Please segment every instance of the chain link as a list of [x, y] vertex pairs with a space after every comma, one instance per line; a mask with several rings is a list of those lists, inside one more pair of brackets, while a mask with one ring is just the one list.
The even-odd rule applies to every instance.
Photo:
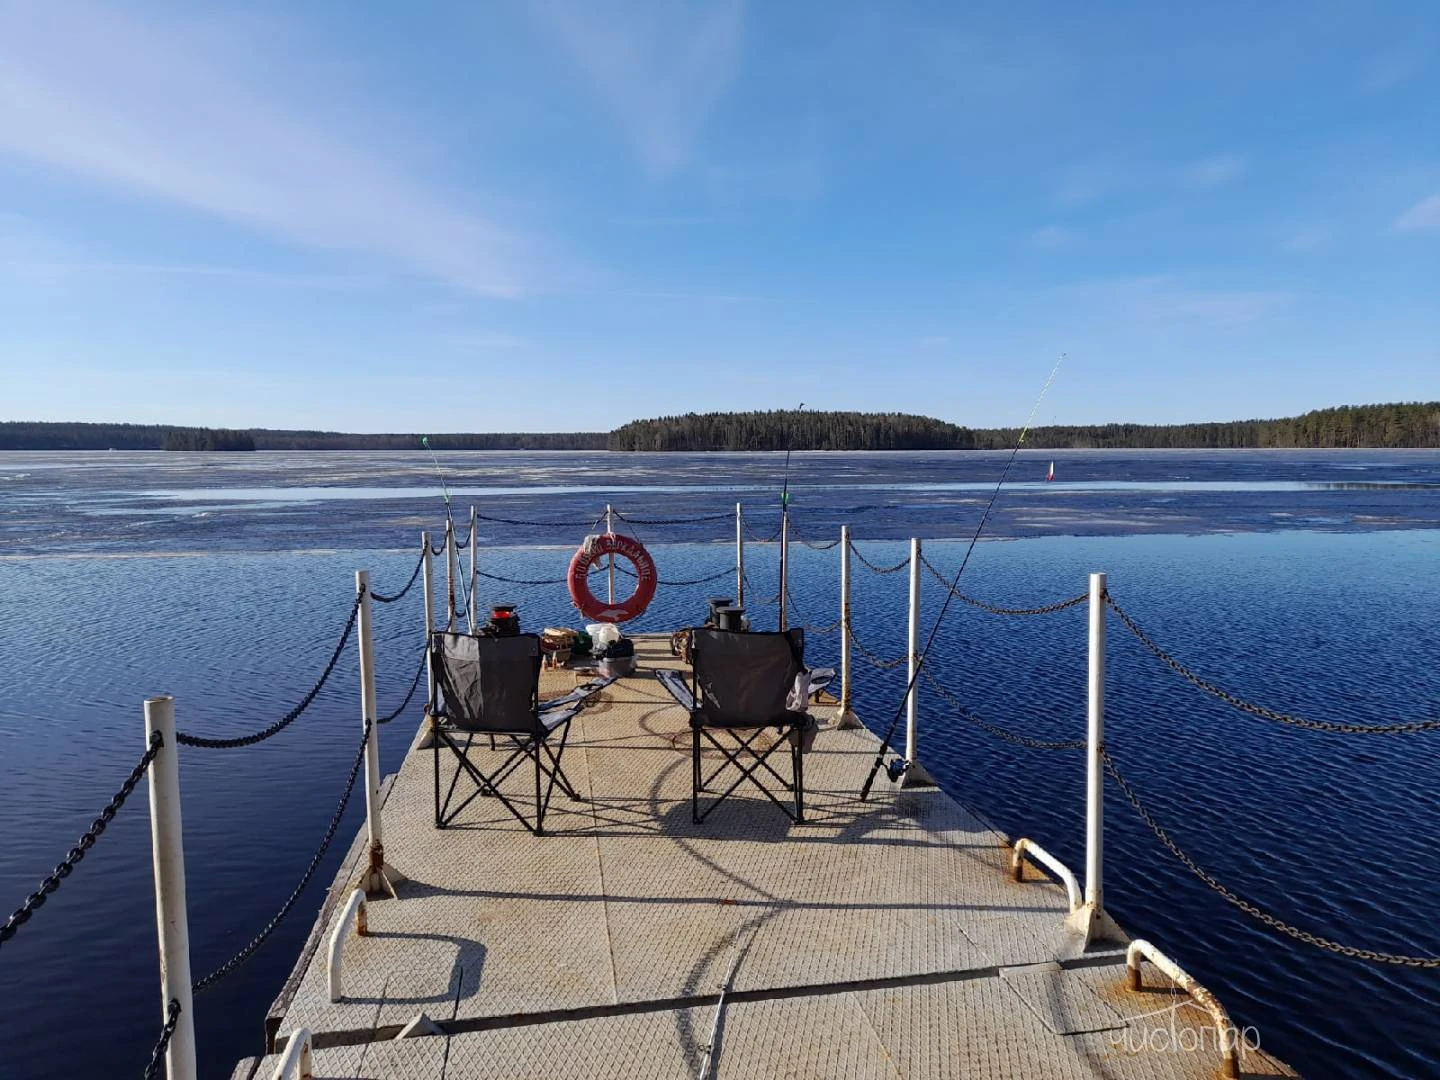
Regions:
[[847, 628], [847, 632], [853, 645], [858, 649], [864, 659], [877, 669], [884, 670], [894, 669], [907, 662], [908, 656], [902, 656], [896, 659], [887, 661], [881, 659], [861, 642], [852, 629]]
[[1046, 750], [1066, 750], [1085, 749], [1087, 740], [1051, 741], [1041, 740], [1011, 732], [981, 718], [966, 707], [933, 675], [928, 667], [922, 664], [921, 673], [928, 683], [947, 703], [959, 717], [972, 723], [998, 738], [1028, 748]]
[[420, 663], [409, 689], [404, 699], [396, 709], [382, 717], [376, 720], [377, 725], [387, 724], [398, 718], [409, 705], [419, 685], [422, 676], [426, 670], [426, 663], [427, 655], [423, 650]]
[[504, 518], [476, 513], [477, 520], [515, 526], [566, 528], [577, 528], [582, 527], [593, 528], [598, 522], [603, 520], [603, 514], [596, 522], [567, 520], [563, 521], [546, 521]]
[[[732, 566], [700, 578], [688, 580], [669, 580], [661, 578], [656, 579], [657, 585], [674, 586], [690, 586], [706, 583], [730, 576], [734, 573], [734, 567]], [[616, 570], [625, 576], [633, 579], [637, 577], [635, 571], [617, 562]]]
[[264, 729], [244, 736], [217, 738], [197, 736], [177, 731], [177, 741], [185, 746], [216, 749], [226, 749], [244, 747], [256, 744], [273, 736], [286, 728], [305, 712], [324, 686], [335, 668], [354, 628], [363, 594], [357, 596], [341, 636], [324, 670], [318, 680], [297, 704], [278, 721]]
[[372, 728], [367, 721], [362, 739], [341, 797], [320, 844], [297, 885], [277, 913], [264, 928], [231, 958], [210, 974], [193, 984], [193, 993], [202, 993], [226, 977], [246, 962], [281, 924], [306, 888], [328, 850], [337, 830], [364, 760], [366, 747], [370, 739]]
[[927, 570], [957, 599], [973, 607], [993, 614], [1005, 616], [1022, 616], [1041, 615], [1053, 613], [1086, 603], [1089, 598], [1088, 593], [1046, 605], [1029, 608], [1011, 608], [994, 605], [984, 602], [960, 592], [949, 581], [922, 553], [921, 564]]
[[161, 1075], [168, 1046], [176, 1028], [181, 1011], [179, 999], [171, 998], [167, 1011], [167, 1017], [153, 1050], [150, 1061], [144, 1073], [144, 1080], [154, 1080]]
[[839, 545], [840, 537], [827, 542], [819, 542], [808, 540], [797, 532], [793, 521], [792, 520], [790, 531], [791, 538], [798, 540], [804, 546], [813, 550], [822, 551], [831, 549]]
[[1264, 911], [1230, 890], [1197, 864], [1169, 835], [1151, 814], [1121, 774], [1112, 757], [1102, 747], [1101, 755], [1107, 770], [1127, 799], [1165, 847], [1188, 869], [1210, 888], [1239, 909], [1269, 927], [1289, 937], [1318, 948], [1351, 958], [1416, 968], [1440, 969], [1440, 957], [1421, 957], [1387, 953], [1345, 945], [1319, 936], [1294, 926]]
[[849, 548], [863, 565], [875, 573], [881, 575], [893, 574], [906, 568], [911, 563], [908, 555], [902, 562], [890, 567], [880, 567], [868, 560], [852, 541]]
[[103, 833], [128, 798], [164, 744], [160, 732], [152, 732], [148, 748], [114, 796], [53, 871], [0, 928], [0, 945], [12, 938], [17, 932], [59, 887], [61, 882], [71, 874], [76, 866]]
[[629, 516], [619, 511], [614, 511], [615, 516], [628, 523], [649, 526], [674, 526], [732, 519], [733, 515], [730, 511], [685, 518], [649, 519]]
[[406, 585], [396, 594], [387, 596], [373, 591], [370, 594], [371, 599], [378, 603], [387, 604], [400, 600], [410, 591], [419, 577], [425, 560], [425, 555], [422, 553]]
[[838, 631], [842, 624], [842, 620], [837, 620], [833, 623], [825, 626], [812, 625], [795, 604], [793, 596], [787, 593], [786, 599], [788, 608], [799, 626], [807, 632], [819, 634], [826, 634]]
[[773, 534], [767, 537], [762, 537], [752, 529], [746, 520], [744, 526], [745, 532], [751, 542], [758, 544], [770, 544], [778, 541], [781, 535], [782, 528], [778, 526]]
[[1440, 720], [1419, 721], [1372, 725], [1313, 720], [1272, 710], [1246, 701], [1218, 687], [1191, 671], [1152, 640], [1114, 600], [1106, 590], [1105, 601], [1132, 634], [1156, 656], [1179, 675], [1198, 689], [1242, 711], [1258, 717], [1310, 730], [1344, 734], [1400, 734], [1440, 729]]
[[519, 579], [487, 573], [478, 569], [475, 572], [477, 576], [502, 583], [537, 586], [566, 584], [567, 578], [535, 580]]
[[742, 577], [747, 595], [746, 604], [763, 606], [772, 605], [777, 605], [780, 598], [778, 594], [768, 597], [752, 597], [750, 594], [754, 591], [754, 587], [747, 573]]

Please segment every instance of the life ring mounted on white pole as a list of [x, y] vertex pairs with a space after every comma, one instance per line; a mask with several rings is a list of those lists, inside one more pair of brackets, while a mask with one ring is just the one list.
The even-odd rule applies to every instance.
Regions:
[[[615, 623], [629, 621], [643, 614], [654, 596], [658, 582], [654, 560], [642, 544], [634, 537], [608, 532], [588, 536], [572, 558], [567, 576], [567, 582], [572, 601], [582, 614], [594, 622]], [[588, 577], [590, 568], [595, 561], [608, 553], [627, 559], [635, 568], [636, 588], [630, 597], [612, 604], [594, 596], [589, 587]]]

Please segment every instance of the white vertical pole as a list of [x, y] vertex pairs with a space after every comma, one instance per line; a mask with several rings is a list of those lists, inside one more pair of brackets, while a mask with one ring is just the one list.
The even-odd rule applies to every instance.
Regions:
[[[615, 602], [615, 559], [612, 551], [608, 558], [608, 603], [613, 606]], [[606, 533], [613, 533], [613, 510], [611, 504], [606, 505]]]
[[148, 781], [162, 1005], [162, 1017], [168, 1018], [170, 1000], [178, 1000], [181, 1011], [165, 1055], [168, 1080], [194, 1080], [197, 1071], [181, 813], [178, 753], [172, 696], [147, 699], [144, 703], [146, 749], [155, 731], [161, 735], [161, 747], [148, 768]]
[[921, 543], [919, 538], [912, 538], [910, 544], [909, 599], [907, 665], [909, 691], [906, 701], [906, 737], [905, 760], [913, 767], [918, 760], [917, 745], [917, 675], [919, 656], [920, 610], [920, 589]]
[[852, 649], [851, 558], [850, 526], [843, 525], [840, 534], [840, 636], [841, 682], [839, 715], [836, 724], [840, 728], [857, 728], [862, 726], [853, 711], [851, 668]]
[[742, 503], [737, 502], [736, 507], [736, 572], [737, 576], [736, 599], [736, 604], [743, 608], [745, 603], [744, 596], [744, 545]]
[[422, 556], [422, 586], [425, 607], [424, 622], [427, 675], [427, 688], [433, 688], [434, 684], [433, 680], [434, 674], [431, 668], [430, 643], [434, 628], [433, 603], [432, 553], [429, 531], [421, 533], [423, 551]]
[[453, 523], [448, 514], [445, 529], [447, 604], [447, 617], [446, 628], [449, 632], [455, 629], [456, 614], [455, 579], [457, 575], [455, 541]]
[[1105, 573], [1092, 573], [1090, 577], [1089, 606], [1087, 793], [1087, 827], [1085, 903], [1092, 906], [1097, 915], [1103, 913], [1103, 765], [1101, 757], [1104, 746], [1105, 597], [1106, 577]]
[[356, 571], [356, 587], [360, 600], [357, 627], [361, 685], [362, 729], [370, 731], [365, 747], [365, 770], [366, 816], [369, 852], [369, 865], [363, 881], [363, 886], [368, 893], [384, 887], [375, 881], [377, 871], [383, 879], [384, 866], [383, 839], [379, 791], [380, 782], [377, 715], [373, 649], [373, 630], [368, 571]]
[[788, 604], [788, 569], [789, 529], [788, 506], [782, 506], [779, 589], [779, 628], [782, 632], [788, 628], [787, 610]]
[[470, 515], [470, 564], [469, 583], [467, 595], [467, 607], [469, 627], [471, 634], [477, 630], [476, 595], [478, 548], [477, 509], [472, 505]]

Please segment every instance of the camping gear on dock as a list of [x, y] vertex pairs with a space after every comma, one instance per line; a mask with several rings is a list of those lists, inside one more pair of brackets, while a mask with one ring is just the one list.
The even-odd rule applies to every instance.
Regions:
[[[445, 828], [477, 795], [494, 795], [533, 835], [543, 835], [545, 815], [557, 784], [572, 800], [580, 798], [560, 766], [571, 721], [589, 696], [610, 682], [601, 679], [543, 707], [538, 699], [541, 664], [540, 638], [536, 635], [476, 636], [439, 631], [431, 637], [431, 656], [435, 766], [434, 814], [436, 828]], [[528, 760], [533, 764], [535, 808], [532, 822], [515, 802], [519, 795], [506, 795], [501, 785]], [[498, 752], [504, 755], [498, 766], [485, 771], [470, 757], [476, 734], [490, 736], [508, 736], [513, 742]], [[442, 745], [457, 758], [442, 805], [440, 757]], [[474, 782], [475, 791], [450, 808], [462, 771]], [[550, 742], [558, 733], [558, 746]]]
[[[698, 627], [692, 633], [693, 658], [690, 723], [692, 735], [692, 819], [697, 825], [748, 780], [794, 822], [803, 823], [803, 748], [808, 728], [813, 742], [813, 721], [807, 712], [790, 709], [788, 701], [798, 678], [807, 676], [803, 663], [804, 633], [799, 628], [781, 632], [735, 633], [710, 627]], [[701, 812], [700, 797], [717, 779], [733, 771], [739, 775]], [[702, 775], [702, 738], [725, 758], [709, 775]], [[786, 779], [769, 763], [781, 746], [790, 752], [790, 779]], [[780, 800], [766, 784], [762, 771], [793, 794], [793, 810]], [[762, 746], [762, 736], [772, 733], [779, 737]]]
[[[645, 611], [654, 596], [658, 579], [654, 560], [638, 540], [626, 535], [607, 532], [588, 536], [572, 558], [567, 575], [567, 583], [572, 602], [587, 618], [600, 623], [617, 623], [635, 619]], [[633, 564], [636, 583], [635, 592], [624, 601], [602, 601], [590, 592], [588, 578], [590, 567], [603, 555], [619, 555]]]
[[598, 661], [598, 669], [601, 675], [615, 677], [633, 674], [635, 670], [635, 650], [633, 641], [622, 636], [607, 641], [599, 650], [592, 653], [593, 658]]

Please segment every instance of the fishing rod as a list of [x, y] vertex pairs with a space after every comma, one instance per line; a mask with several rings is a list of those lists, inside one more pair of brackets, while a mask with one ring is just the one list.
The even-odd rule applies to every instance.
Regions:
[[[445, 480], [443, 470], [433, 449], [430, 444], [427, 436], [422, 436], [421, 441], [423, 446], [430, 455], [437, 472], [437, 476], [441, 485], [446, 515], [452, 538], [457, 531], [453, 517], [451, 500]], [[464, 608], [461, 613], [468, 622], [470, 610], [473, 598], [468, 589], [462, 589], [461, 593], [464, 600]]]
[[879, 771], [884, 767], [891, 782], [899, 780], [915, 763], [899, 758], [887, 765], [885, 759], [908, 700], [913, 692], [929, 652], [956, 592], [960, 578], [963, 574], [1004, 483], [1040, 406], [1067, 354], [1060, 353], [1033, 406], [1010, 454], [967, 548], [959, 568], [949, 584], [946, 598], [915, 664], [915, 670], [898, 705], [873, 764], [860, 793], [860, 801], [866, 801]]
[[[791, 453], [793, 446], [793, 428], [787, 422], [786, 429], [786, 454], [784, 466], [784, 473], [782, 483], [782, 514], [788, 511], [789, 496], [788, 489], [788, 481]], [[803, 411], [804, 403], [802, 402], [797, 406], [796, 413]]]

